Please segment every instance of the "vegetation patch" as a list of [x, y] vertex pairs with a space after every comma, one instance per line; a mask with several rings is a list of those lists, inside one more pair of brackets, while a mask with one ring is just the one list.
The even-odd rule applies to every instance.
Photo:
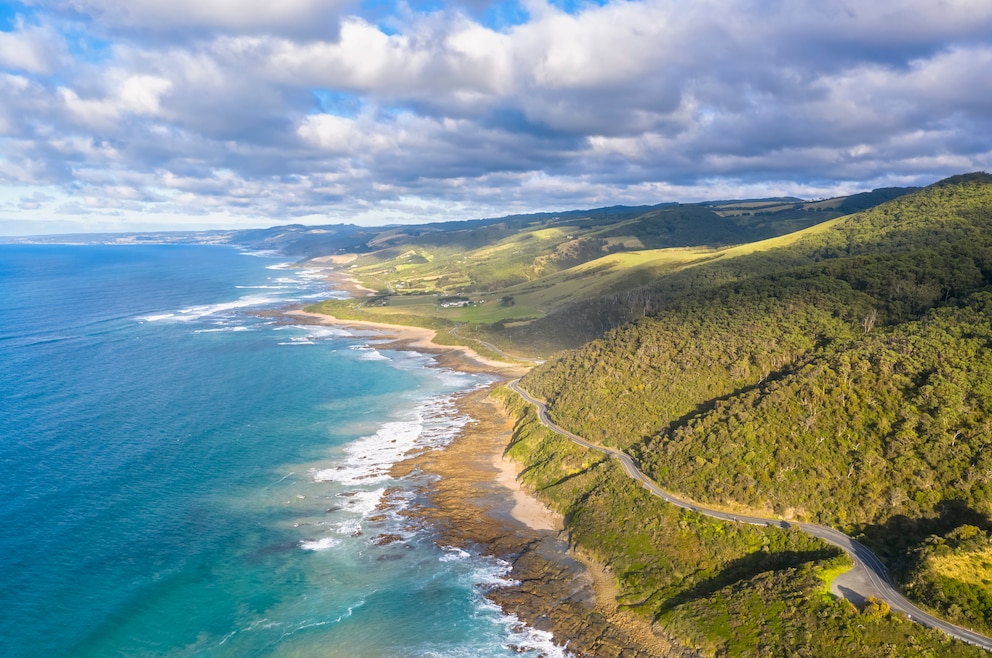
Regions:
[[547, 504], [564, 515], [571, 540], [609, 567], [615, 576], [621, 607], [659, 622], [668, 632], [707, 655], [748, 656], [872, 656], [887, 655], [980, 656], [983, 652], [890, 614], [867, 616], [845, 602], [823, 594], [823, 581], [851, 564], [838, 550], [800, 532], [720, 522], [664, 503], [633, 482], [614, 461], [571, 443], [539, 423], [533, 408], [505, 387], [493, 392], [516, 422], [508, 454], [524, 465], [520, 480]]
[[930, 567], [941, 576], [959, 581], [963, 583], [988, 589], [992, 589], [992, 547], [985, 546], [980, 549], [972, 552], [935, 556], [930, 559]]
[[992, 629], [992, 533], [971, 525], [963, 525], [942, 536], [931, 536], [911, 554], [912, 564], [907, 580], [907, 588], [936, 613], [956, 623], [979, 629], [988, 634]]
[[835, 580], [842, 575], [848, 572], [853, 568], [853, 564], [848, 560], [837, 560], [832, 566], [826, 565], [815, 574], [822, 584], [821, 592], [826, 595], [829, 595], [830, 590]]

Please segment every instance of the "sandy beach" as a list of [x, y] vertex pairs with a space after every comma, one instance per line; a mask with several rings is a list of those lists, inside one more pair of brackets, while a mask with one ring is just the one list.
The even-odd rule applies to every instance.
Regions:
[[561, 515], [551, 510], [538, 500], [524, 491], [517, 478], [520, 471], [520, 465], [502, 454], [494, 454], [492, 462], [498, 473], [495, 481], [512, 493], [512, 507], [510, 511], [512, 516], [532, 529], [539, 530], [560, 531], [564, 529], [563, 519]]
[[341, 320], [328, 315], [307, 312], [301, 309], [288, 311], [288, 315], [305, 319], [313, 323], [318, 324], [365, 330], [373, 330], [381, 332], [383, 338], [391, 338], [394, 342], [383, 346], [390, 349], [404, 349], [429, 353], [449, 357], [441, 364], [459, 370], [492, 372], [498, 375], [513, 378], [526, 374], [530, 367], [500, 361], [482, 356], [469, 347], [460, 345], [444, 345], [434, 342], [436, 330], [405, 325], [353, 320]]
[[349, 273], [341, 269], [341, 267], [353, 263], [357, 257], [356, 253], [315, 257], [303, 262], [302, 267], [317, 267], [324, 270], [325, 278], [336, 290], [344, 292], [353, 297], [364, 297], [374, 295], [376, 291], [361, 285], [356, 278]]

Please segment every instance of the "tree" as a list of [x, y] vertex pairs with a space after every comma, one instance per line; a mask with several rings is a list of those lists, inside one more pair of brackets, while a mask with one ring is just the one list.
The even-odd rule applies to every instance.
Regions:
[[864, 330], [865, 334], [870, 333], [874, 326], [876, 322], [878, 317], [878, 313], [877, 309], [873, 308], [865, 316], [862, 321], [862, 326]]
[[887, 603], [872, 596], [869, 596], [861, 613], [872, 620], [879, 620], [887, 616], [890, 612], [890, 607]]

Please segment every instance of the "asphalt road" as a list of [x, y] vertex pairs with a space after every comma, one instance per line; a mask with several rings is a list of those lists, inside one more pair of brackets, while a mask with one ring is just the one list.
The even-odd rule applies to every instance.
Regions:
[[[519, 379], [507, 383], [508, 387], [537, 408], [540, 421], [551, 429], [583, 447], [609, 455], [619, 460], [626, 474], [636, 480], [655, 495], [669, 503], [685, 509], [697, 512], [705, 516], [725, 521], [783, 528], [795, 527], [847, 552], [857, 569], [864, 570], [866, 579], [877, 592], [872, 594], [886, 602], [892, 610], [903, 613], [910, 619], [924, 626], [942, 631], [960, 640], [992, 652], [992, 639], [980, 634], [939, 619], [916, 607], [892, 587], [883, 564], [869, 549], [852, 538], [831, 527], [808, 523], [792, 523], [781, 519], [735, 514], [707, 508], [695, 503], [683, 500], [663, 490], [640, 470], [630, 456], [620, 450], [592, 443], [558, 426], [548, 417], [546, 404], [534, 398], [519, 386]], [[866, 597], [869, 593], [859, 593]]]

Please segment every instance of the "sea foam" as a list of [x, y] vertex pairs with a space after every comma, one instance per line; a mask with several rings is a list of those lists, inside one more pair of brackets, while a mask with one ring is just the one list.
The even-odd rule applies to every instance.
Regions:
[[314, 481], [331, 481], [349, 485], [375, 483], [388, 480], [390, 468], [413, 452], [447, 445], [470, 419], [466, 415], [455, 415], [455, 404], [452, 396], [443, 394], [430, 397], [419, 404], [408, 419], [387, 422], [375, 433], [352, 442], [345, 449], [346, 456], [338, 466], [332, 468], [316, 469], [311, 473]]
[[181, 322], [188, 322], [197, 320], [220, 313], [253, 307], [259, 307], [272, 305], [276, 303], [286, 301], [278, 297], [266, 295], [248, 295], [232, 301], [214, 304], [194, 306], [172, 312], [139, 316], [135, 319], [142, 322], [154, 322], [166, 320]]
[[337, 547], [341, 544], [341, 540], [335, 537], [326, 537], [318, 540], [305, 540], [300, 542], [300, 547], [305, 550], [316, 551], [321, 551]]
[[282, 275], [269, 277], [266, 282], [252, 285], [236, 285], [237, 290], [256, 291], [233, 300], [218, 303], [193, 306], [177, 310], [150, 313], [134, 318], [141, 322], [191, 322], [212, 316], [234, 312], [255, 307], [261, 308], [336, 295], [339, 291], [330, 290], [321, 269], [296, 269], [292, 263], [278, 263], [265, 269], [280, 271]]
[[235, 325], [231, 326], [217, 327], [215, 328], [195, 330], [194, 333], [212, 333], [235, 332], [248, 331], [249, 327], [242, 325]]

